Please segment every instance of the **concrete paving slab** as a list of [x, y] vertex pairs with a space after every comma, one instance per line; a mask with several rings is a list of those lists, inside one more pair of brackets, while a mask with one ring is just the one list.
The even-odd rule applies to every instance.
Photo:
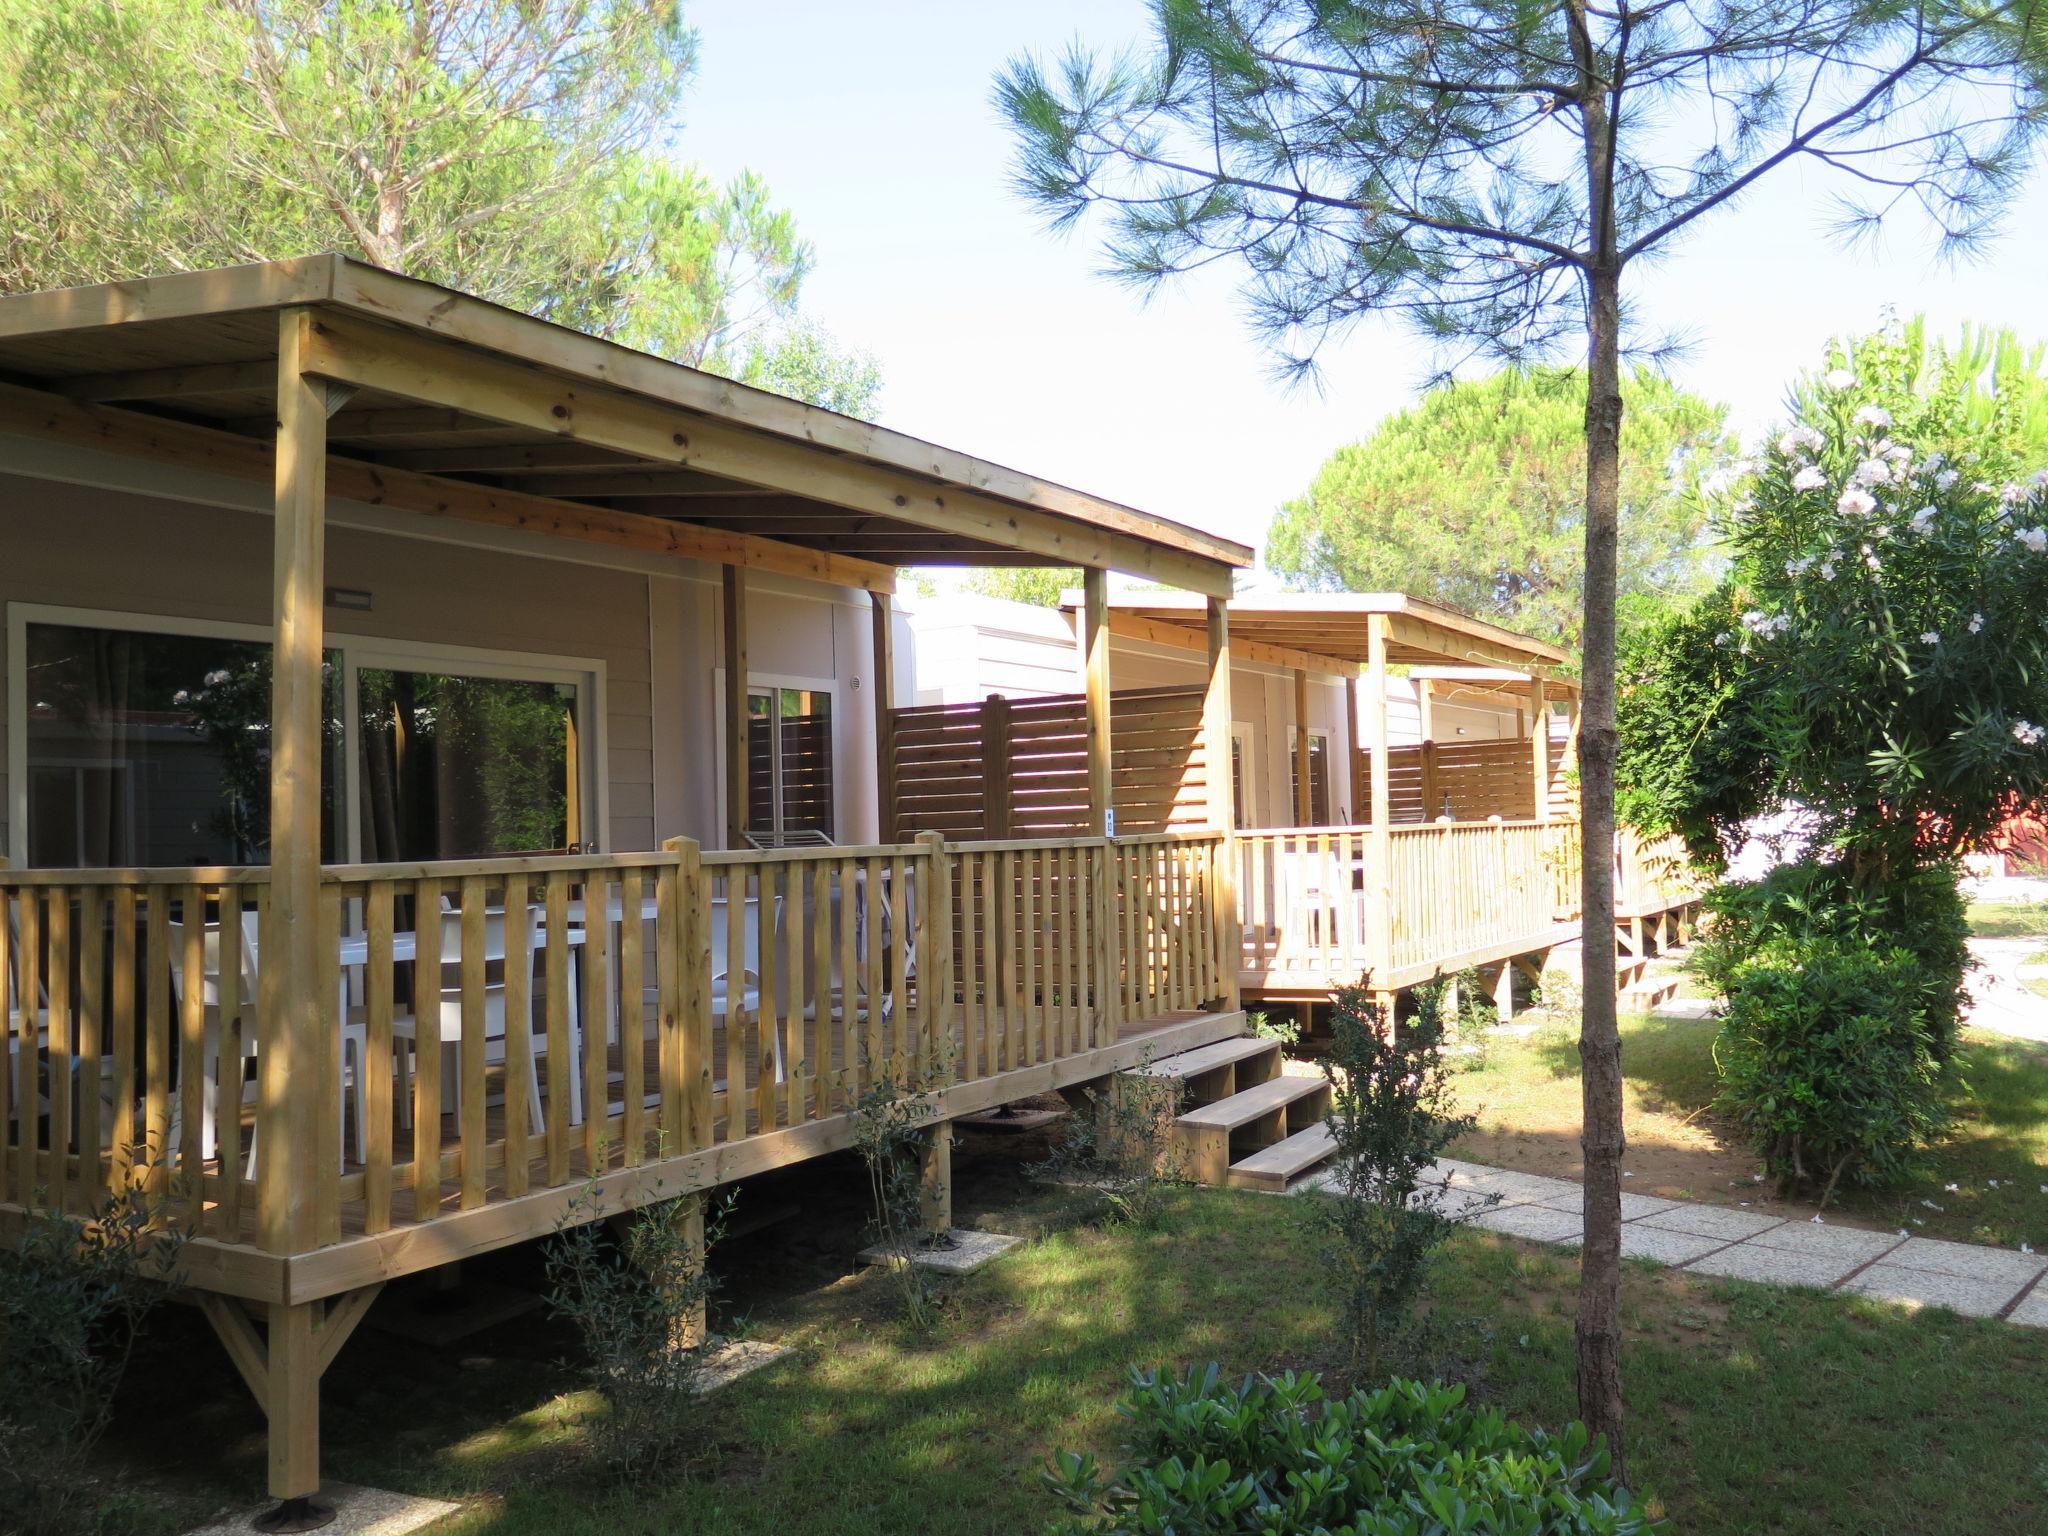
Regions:
[[2004, 1284], [2010, 1296], [2048, 1266], [2048, 1258], [2001, 1249], [1917, 1237], [1907, 1240], [1885, 1258], [1888, 1264], [1993, 1284]]
[[[1621, 1217], [1624, 1222], [1630, 1222], [1679, 1207], [1683, 1202], [1657, 1197], [1643, 1196], [1625, 1192], [1620, 1197]], [[1583, 1211], [1583, 1190], [1581, 1184], [1569, 1183], [1560, 1192], [1543, 1196], [1531, 1203], [1541, 1204], [1556, 1209]]]
[[739, 1340], [714, 1348], [703, 1359], [695, 1390], [699, 1396], [714, 1392], [793, 1353], [790, 1346], [762, 1341]]
[[1621, 1252], [1626, 1257], [1641, 1257], [1669, 1265], [1681, 1265], [1703, 1256], [1724, 1245], [1723, 1239], [1658, 1228], [1631, 1222], [1621, 1228]]
[[1913, 1307], [1942, 1306], [1966, 1316], [1992, 1317], [2015, 1296], [2017, 1286], [1881, 1262], [1867, 1268], [1844, 1285], [1843, 1290]]
[[[933, 1272], [953, 1276], [970, 1275], [1023, 1243], [1022, 1237], [955, 1228], [947, 1234], [953, 1244], [948, 1247], [918, 1248], [909, 1260], [913, 1266]], [[881, 1265], [894, 1262], [894, 1255], [880, 1244], [860, 1251], [856, 1258], [863, 1265]]]
[[[323, 1485], [317, 1500], [333, 1507], [336, 1518], [323, 1529], [327, 1536], [410, 1536], [461, 1510], [458, 1504], [358, 1485], [330, 1482]], [[268, 1500], [192, 1532], [190, 1536], [250, 1536], [253, 1521], [276, 1506], [276, 1500]]]
[[1542, 1206], [1519, 1205], [1496, 1209], [1473, 1218], [1473, 1224], [1499, 1233], [1568, 1246], [1577, 1246], [1582, 1240], [1581, 1223], [1576, 1215]]
[[1705, 1019], [1713, 1016], [1718, 1008], [1714, 999], [1685, 998], [1671, 998], [1650, 1009], [1651, 1017], [1691, 1020]]
[[1720, 1249], [1687, 1265], [1686, 1273], [1784, 1285], [1831, 1288], [1857, 1267], [1858, 1261], [1839, 1255], [1799, 1252], [1760, 1246], [1753, 1240]]
[[2008, 1316], [2008, 1320], [2019, 1325], [2048, 1329], [2048, 1292], [2038, 1285], [2026, 1295]]
[[1873, 1260], [1898, 1247], [1904, 1240], [1896, 1234], [1807, 1222], [1789, 1222], [1757, 1234], [1746, 1240], [1748, 1244], [1832, 1260], [1841, 1259], [1850, 1267]]
[[1428, 1186], [1417, 1191], [1442, 1219], [1449, 1221], [1468, 1220], [1495, 1208], [1504, 1203], [1495, 1199], [1492, 1192], [1478, 1189], [1443, 1186]]
[[1484, 1170], [1474, 1175], [1455, 1174], [1449, 1181], [1453, 1187], [1471, 1188], [1500, 1194], [1503, 1203], [1534, 1204], [1556, 1200], [1568, 1205], [1581, 1198], [1580, 1187], [1576, 1182], [1503, 1170]]
[[1780, 1224], [1781, 1219], [1735, 1208], [1700, 1204], [1679, 1204], [1670, 1209], [1640, 1218], [1643, 1225], [1734, 1241], [1748, 1238]]

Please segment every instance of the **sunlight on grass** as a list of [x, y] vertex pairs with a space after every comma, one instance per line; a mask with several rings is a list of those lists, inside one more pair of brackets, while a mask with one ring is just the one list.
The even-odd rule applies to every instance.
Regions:
[[1982, 937], [2048, 937], [2048, 902], [2023, 902], [2019, 903], [1972, 903], [1967, 907], [1966, 920], [1973, 934]]

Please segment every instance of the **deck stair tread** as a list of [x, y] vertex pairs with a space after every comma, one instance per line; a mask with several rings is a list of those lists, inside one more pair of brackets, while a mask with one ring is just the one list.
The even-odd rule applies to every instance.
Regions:
[[1234, 1130], [1302, 1099], [1329, 1092], [1329, 1083], [1321, 1077], [1281, 1076], [1245, 1089], [1213, 1103], [1189, 1111], [1179, 1117], [1179, 1124], [1193, 1128], [1221, 1128]]
[[1318, 1122], [1232, 1164], [1226, 1177], [1230, 1186], [1281, 1191], [1296, 1177], [1330, 1158], [1335, 1152], [1334, 1138], [1327, 1121]]
[[1279, 1041], [1252, 1036], [1241, 1036], [1152, 1061], [1132, 1070], [1132, 1074], [1166, 1078], [1190, 1076], [1275, 1053], [1279, 1050]]

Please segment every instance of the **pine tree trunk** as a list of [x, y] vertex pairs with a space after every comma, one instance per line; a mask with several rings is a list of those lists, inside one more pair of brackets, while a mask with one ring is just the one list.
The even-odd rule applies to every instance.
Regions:
[[1621, 1044], [1618, 1031], [1614, 889], [1616, 724], [1615, 719], [1615, 654], [1619, 444], [1622, 413], [1619, 373], [1619, 269], [1597, 264], [1588, 274], [1587, 476], [1581, 733], [1579, 743], [1582, 831], [1582, 1140], [1584, 1172], [1580, 1302], [1576, 1328], [1578, 1401], [1581, 1417], [1609, 1445], [1614, 1479], [1625, 1480], [1620, 1352], [1620, 1161], [1624, 1148]]

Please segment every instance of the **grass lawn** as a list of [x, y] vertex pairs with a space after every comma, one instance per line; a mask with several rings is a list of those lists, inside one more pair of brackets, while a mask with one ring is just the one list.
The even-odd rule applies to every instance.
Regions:
[[[1030, 1187], [971, 1150], [958, 1187], [976, 1222], [1034, 1238], [984, 1274], [949, 1286], [937, 1331], [923, 1339], [904, 1330], [886, 1276], [846, 1274], [844, 1210], [733, 1241], [716, 1260], [756, 1335], [795, 1345], [795, 1356], [713, 1399], [706, 1462], [689, 1477], [609, 1487], [584, 1467], [560, 1324], [528, 1319], [441, 1351], [397, 1342], [366, 1324], [329, 1375], [325, 1411], [329, 1476], [464, 1500], [451, 1536], [625, 1536], [669, 1532], [834, 1536], [939, 1536], [1036, 1531], [1056, 1512], [1036, 1473], [1052, 1447], [1116, 1448], [1114, 1401], [1128, 1364], [1221, 1361], [1232, 1371], [1317, 1365], [1337, 1352], [1307, 1200], [1198, 1189], [1174, 1193], [1157, 1231], [1104, 1230], [1074, 1223], [1083, 1196]], [[1958, 1536], [2048, 1528], [2048, 1334], [1843, 1298], [1687, 1278], [1631, 1263], [1624, 1284], [1634, 1481], [1676, 1532]], [[1469, 1231], [1447, 1249], [1435, 1303], [1453, 1372], [1513, 1414], [1552, 1425], [1572, 1415], [1571, 1256]], [[174, 1308], [142, 1357], [109, 1450], [124, 1477], [178, 1490], [187, 1513], [261, 1487], [257, 1416], [201, 1324]]]
[[2048, 902], [1989, 903], [1978, 902], [1968, 905], [1966, 916], [1972, 932], [1981, 937], [2017, 937], [2048, 936]]
[[[1928, 1174], [1902, 1190], [1879, 1195], [1853, 1191], [1838, 1195], [1830, 1210], [1848, 1221], [1965, 1241], [2048, 1247], [2048, 1047], [1966, 1029], [1951, 1097], [1959, 1120]], [[1761, 1167], [1736, 1128], [1712, 1110], [1714, 1021], [1637, 1017], [1622, 1020], [1628, 1189], [1637, 1193], [1711, 1200], [1796, 1216], [1811, 1215], [1812, 1205], [1773, 1200], [1769, 1186], [1753, 1181]], [[1579, 1176], [1581, 1107], [1575, 1019], [1550, 1024], [1525, 1039], [1494, 1039], [1482, 1064], [1461, 1069], [1456, 1082], [1461, 1102], [1479, 1115], [1479, 1126], [1452, 1153], [1489, 1164], [1568, 1177]]]

